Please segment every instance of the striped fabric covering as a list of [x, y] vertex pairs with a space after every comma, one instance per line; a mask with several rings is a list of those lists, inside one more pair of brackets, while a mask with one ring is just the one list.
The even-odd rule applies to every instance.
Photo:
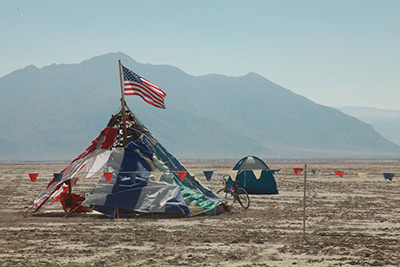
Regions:
[[152, 174], [155, 170], [154, 164], [152, 164], [153, 153], [146, 151], [142, 143], [138, 142], [132, 142], [125, 148], [114, 149], [106, 166], [106, 170], [112, 170], [113, 176], [110, 183], [106, 183], [105, 179], [100, 179], [97, 186], [83, 204], [110, 216], [114, 217], [116, 208], [141, 212], [152, 212], [179, 213], [186, 216], [190, 215], [189, 210], [184, 201], [179, 186], [175, 184], [169, 184], [162, 182], [157, 182]]
[[[179, 214], [183, 216], [191, 216], [204, 214], [211, 215], [216, 215], [217, 211], [224, 210], [219, 208], [224, 202], [210, 190], [202, 185], [188, 172], [184, 181], [180, 181], [177, 172], [187, 171], [184, 166], [157, 141], [151, 133], [137, 118], [126, 106], [126, 114], [127, 136], [128, 145], [123, 148], [122, 125], [122, 109], [111, 118], [107, 126], [85, 151], [70, 163], [62, 172], [62, 177], [60, 181], [51, 180], [45, 190], [35, 199], [34, 203], [27, 211], [37, 212], [53, 195], [55, 196], [63, 190], [63, 184], [79, 176], [78, 182], [100, 176], [97, 185], [91, 192], [82, 205], [92, 208], [109, 216], [115, 217], [117, 209], [140, 212], [168, 213]], [[111, 180], [108, 184], [101, 172], [113, 173]]]

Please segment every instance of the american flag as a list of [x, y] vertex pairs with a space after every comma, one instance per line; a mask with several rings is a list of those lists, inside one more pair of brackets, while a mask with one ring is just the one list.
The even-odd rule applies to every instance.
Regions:
[[143, 100], [152, 105], [159, 108], [165, 109], [164, 99], [166, 95], [166, 93], [155, 85], [132, 71], [121, 65], [123, 70], [124, 84], [124, 95], [136, 95], [141, 96]]

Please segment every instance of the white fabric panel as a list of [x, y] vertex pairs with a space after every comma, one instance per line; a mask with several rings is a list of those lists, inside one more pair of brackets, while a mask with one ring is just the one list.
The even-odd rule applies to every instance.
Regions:
[[[119, 172], [121, 167], [124, 156], [124, 150], [121, 148], [115, 148], [117, 149], [113, 149], [111, 154], [109, 158], [108, 159], [107, 165], [105, 167], [105, 172], [112, 173], [113, 173], [113, 176], [110, 182], [110, 184], [114, 184], [116, 180], [117, 176], [116, 176]], [[101, 183], [103, 182], [106, 183], [105, 179], [103, 177], [103, 179], [98, 182]]]
[[[82, 204], [88, 206], [92, 204], [104, 205], [106, 200], [107, 194], [111, 193], [114, 185], [123, 160], [124, 154], [124, 150], [120, 149], [121, 148], [111, 149], [110, 154], [109, 154], [105, 163], [107, 163], [105, 170], [107, 172], [112, 172], [113, 174], [111, 181], [108, 184], [103, 176], [100, 178], [97, 185], [89, 196], [85, 200]], [[104, 158], [99, 159], [104, 161]], [[94, 167], [90, 168], [94, 170]]]
[[97, 156], [94, 161], [92, 166], [89, 171], [88, 176], [87, 174], [86, 178], [89, 178], [96, 174], [99, 170], [103, 168], [103, 167], [107, 162], [112, 152], [110, 151], [112, 150], [103, 150], [104, 152], [98, 155]]
[[84, 181], [86, 177], [86, 173], [78, 173], [79, 182], [83, 182]]
[[153, 181], [149, 180], [147, 186], [141, 189], [141, 194], [135, 207], [135, 210], [145, 212], [165, 212], [165, 205], [168, 200], [172, 198], [176, 194], [179, 189], [178, 186]]
[[153, 158], [153, 162], [155, 166], [159, 171], [164, 173], [165, 172], [170, 172], [169, 168], [163, 163], [165, 162], [163, 162], [157, 158], [157, 157], [154, 153]]
[[172, 173], [163, 173], [160, 178], [161, 181], [166, 183], [176, 185], [175, 180], [172, 178], [174, 177]]
[[84, 200], [81, 205], [84, 206], [90, 206], [95, 204], [98, 205], [104, 205], [106, 201], [107, 197], [108, 194], [106, 193], [104, 194], [100, 194], [92, 195], [94, 194], [89, 195], [89, 197]]
[[124, 151], [121, 149], [113, 149], [111, 154], [107, 160], [108, 160], [107, 164], [104, 169], [105, 172], [113, 173], [113, 175], [109, 183], [106, 182], [104, 175], [101, 176], [98, 182], [97, 186], [94, 190], [95, 193], [99, 192], [108, 193], [112, 191], [112, 187], [113, 187], [116, 181], [118, 172], [119, 172], [123, 159], [124, 155]]
[[[81, 181], [83, 180], [94, 175], [99, 169], [96, 172], [96, 169], [101, 162], [106, 158], [108, 159], [110, 152], [109, 150], [103, 150], [96, 151], [92, 153], [86, 157], [82, 159], [80, 159], [75, 162], [66, 169], [63, 174], [62, 181], [64, 181], [73, 177], [78, 176], [79, 176]], [[84, 176], [82, 180], [82, 174], [85, 174], [85, 177]], [[105, 164], [105, 162], [103, 162], [103, 164], [100, 168]], [[92, 169], [95, 173], [91, 173]], [[96, 167], [94, 169], [94, 167], [96, 163]]]

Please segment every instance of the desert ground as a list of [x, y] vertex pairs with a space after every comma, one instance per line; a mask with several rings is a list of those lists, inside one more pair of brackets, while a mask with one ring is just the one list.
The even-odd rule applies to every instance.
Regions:
[[[139, 216], [115, 219], [91, 215], [76, 215], [66, 218], [60, 215], [54, 216], [45, 212], [62, 210], [59, 202], [44, 207], [37, 216], [23, 217], [23, 213], [31, 204], [36, 196], [45, 188], [53, 173], [61, 171], [67, 164], [0, 164], [0, 266], [213, 266], [343, 266], [400, 266], [400, 177], [395, 177], [392, 182], [385, 181], [382, 172], [400, 173], [400, 162], [352, 162], [308, 163], [307, 184], [306, 239], [303, 239], [303, 174], [295, 176], [292, 168], [305, 166], [299, 162], [271, 162], [268, 167], [281, 170], [275, 177], [278, 185], [279, 195], [251, 195], [251, 204], [248, 210], [241, 209], [236, 213], [226, 213], [216, 216], [203, 216], [184, 218], [165, 218], [157, 216]], [[185, 167], [203, 184], [214, 191], [222, 187], [222, 177], [234, 166], [234, 162], [184, 162]], [[96, 177], [77, 184], [76, 191], [89, 192], [96, 182]], [[213, 179], [208, 183], [202, 174], [202, 170], [214, 170]], [[31, 171], [40, 173], [36, 183], [31, 183], [28, 175]], [[344, 178], [335, 177], [334, 170], [344, 170]], [[358, 177], [358, 173], [369, 173], [365, 181]], [[310, 172], [313, 167], [322, 170], [315, 175]]]

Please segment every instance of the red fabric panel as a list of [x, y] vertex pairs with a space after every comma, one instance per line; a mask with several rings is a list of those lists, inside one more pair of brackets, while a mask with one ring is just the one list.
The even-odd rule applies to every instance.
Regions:
[[79, 159], [83, 158], [90, 154], [91, 153], [96, 149], [97, 145], [102, 133], [96, 138], [96, 139], [92, 141], [91, 145], [82, 153], [76, 158], [71, 162], [71, 164], [78, 160]]
[[105, 135], [105, 139], [101, 147], [102, 149], [106, 149], [113, 145], [115, 138], [116, 137], [118, 133], [118, 129], [108, 127], [104, 129], [101, 135]]
[[50, 181], [46, 187], [47, 188], [52, 184], [56, 181], [55, 180], [54, 175], [53, 177]]
[[[61, 196], [62, 191], [51, 203], [52, 204], [60, 200]], [[63, 188], [63, 192], [67, 192], [69, 188], [69, 186], [64, 186]]]
[[[75, 209], [74, 213], [89, 212], [93, 211], [92, 210], [88, 208], [81, 206], [80, 206], [83, 201], [85, 198], [82, 196], [73, 193], [71, 194], [72, 198], [71, 205], [70, 209], [71, 211]], [[69, 193], [67, 192], [62, 192], [60, 197], [60, 201], [62, 205], [64, 210], [67, 214], [68, 211], [68, 209], [66, 206], [66, 202], [69, 195]]]

